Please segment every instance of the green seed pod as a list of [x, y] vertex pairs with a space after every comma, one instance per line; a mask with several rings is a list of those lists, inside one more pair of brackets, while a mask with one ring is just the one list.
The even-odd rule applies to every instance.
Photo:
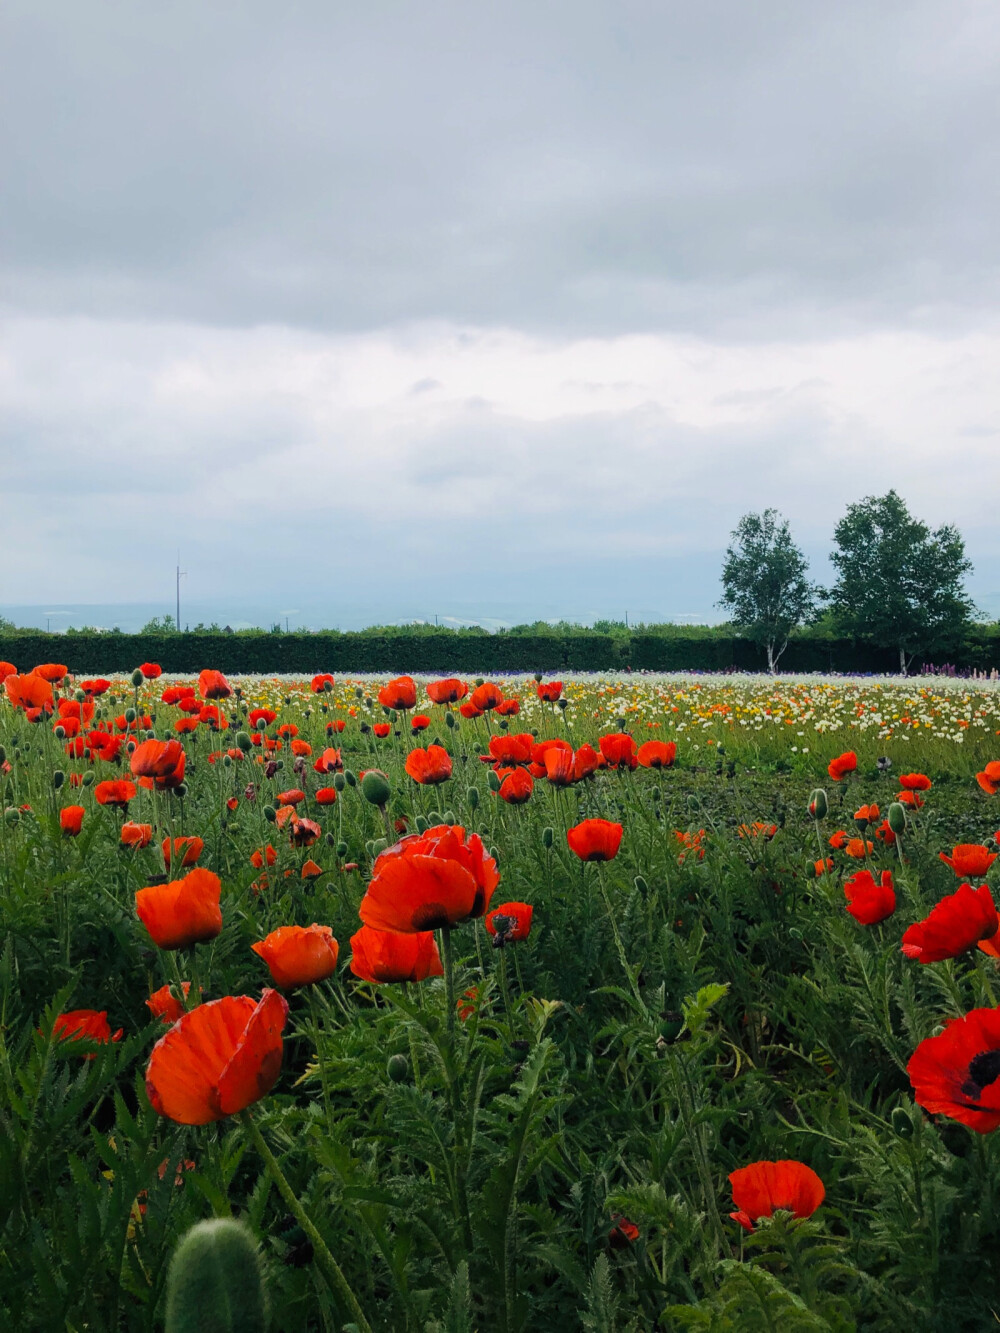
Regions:
[[569, 700], [565, 698], [560, 698], [557, 702], [557, 706], [561, 711], [565, 711], [569, 705]]
[[243, 753], [249, 753], [252, 748], [252, 741], [250, 735], [244, 731], [238, 731], [236, 739], [236, 744]]
[[338, 792], [343, 792], [347, 784], [346, 778], [344, 772], [336, 772], [333, 777], [333, 785]]
[[231, 767], [232, 763], [232, 759], [228, 753], [224, 754], [222, 759], [223, 767], [227, 768]]
[[827, 795], [824, 789], [818, 788], [813, 790], [810, 796], [808, 806], [808, 812], [810, 816], [817, 820], [825, 818], [828, 812], [829, 807]]
[[355, 774], [350, 770], [345, 770], [343, 775], [347, 785], [353, 788], [358, 786], [358, 780]]
[[373, 840], [370, 844], [370, 855], [373, 860], [377, 858], [381, 853], [387, 849], [388, 845], [387, 839], [383, 837]]
[[[178, 798], [182, 799], [186, 797], [188, 793], [188, 788], [186, 783], [181, 783], [174, 789], [174, 793]], [[85, 786], [90, 784], [86, 781], [88, 777], [93, 777], [89, 773], [84, 775]]]
[[76, 701], [81, 703], [86, 701], [87, 696], [85, 691], [78, 689], [74, 691], [73, 697]]
[[542, 829], [542, 840], [543, 846], [547, 849], [551, 849], [554, 843], [554, 831], [552, 827], [547, 826]]
[[441, 822], [450, 825], [454, 825], [458, 822], [454, 811], [449, 808], [442, 813]]
[[677, 1040], [684, 1026], [683, 1014], [675, 1011], [668, 1011], [662, 1015], [659, 1025], [659, 1034], [666, 1042], [673, 1042]]
[[501, 782], [497, 774], [491, 769], [490, 769], [487, 775], [487, 780], [491, 790], [495, 792], [499, 791], [501, 784]]
[[467, 792], [467, 803], [470, 809], [474, 810], [478, 808], [480, 801], [480, 795], [478, 789], [474, 787], [470, 787]]
[[645, 897], [648, 893], [648, 886], [647, 882], [643, 876], [637, 875], [634, 879], [634, 885], [638, 892]]
[[391, 795], [391, 788], [386, 775], [379, 770], [374, 770], [367, 771], [361, 781], [361, 789], [363, 797], [370, 803], [379, 807], [385, 807]]
[[127, 723], [132, 724], [136, 719], [137, 714], [135, 709], [130, 707], [126, 710], [124, 715]]
[[274, 761], [276, 771], [281, 771], [284, 767], [284, 759], [278, 759]]
[[423, 814], [416, 816], [414, 823], [416, 829], [419, 834], [425, 833], [430, 826], [428, 819]]
[[15, 827], [19, 824], [21, 817], [21, 813], [19, 809], [15, 807], [8, 807], [4, 813], [4, 817], [6, 824], [10, 827]]
[[62, 787], [65, 781], [65, 773], [61, 770], [53, 770], [52, 779], [53, 788], [57, 790]]
[[83, 774], [82, 780], [82, 784], [84, 787], [88, 787], [94, 784], [95, 780], [95, 775], [93, 771], [88, 771]]
[[58, 740], [64, 740], [66, 736], [65, 728], [61, 725], [56, 725], [53, 729], [53, 733]]
[[144, 678], [141, 669], [137, 669], [132, 672], [131, 680], [133, 687], [138, 688], [142, 685]]
[[887, 821], [892, 832], [898, 836], [905, 832], [907, 825], [907, 820], [904, 806], [898, 802], [894, 802], [889, 805], [887, 816]]
[[433, 809], [427, 812], [427, 818], [429, 826], [435, 826], [444, 822], [441, 812], [436, 809]]
[[409, 1062], [404, 1054], [398, 1053], [389, 1057], [386, 1068], [387, 1075], [392, 1082], [399, 1083], [406, 1081], [409, 1075]]
[[338, 859], [342, 859], [346, 857], [348, 853], [348, 844], [344, 841], [338, 841], [335, 848], [335, 852]]
[[448, 727], [454, 729], [457, 725], [455, 715], [449, 711], [446, 715], [445, 722]]
[[477, 688], [484, 684], [484, 678], [480, 677], [476, 677], [474, 683]]
[[267, 1325], [267, 1304], [258, 1249], [248, 1228], [232, 1219], [218, 1218], [197, 1223], [181, 1239], [170, 1262], [166, 1287], [165, 1333], [264, 1333]]
[[891, 1122], [893, 1130], [899, 1138], [909, 1138], [913, 1136], [914, 1130], [912, 1118], [908, 1109], [903, 1106], [896, 1106], [891, 1113]]
[[269, 822], [274, 823], [276, 820], [276, 809], [271, 805], [265, 805], [263, 808], [263, 812], [265, 819]]

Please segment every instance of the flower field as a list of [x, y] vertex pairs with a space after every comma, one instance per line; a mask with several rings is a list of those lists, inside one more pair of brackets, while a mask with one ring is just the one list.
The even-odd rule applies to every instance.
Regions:
[[[127, 678], [70, 677], [63, 665], [0, 665], [0, 1309], [4, 1328], [77, 1330], [240, 1329], [514, 1333], [521, 1330], [984, 1330], [1000, 1319], [995, 1257], [1000, 1241], [1000, 926], [991, 885], [1000, 883], [1000, 688], [968, 681], [708, 676], [490, 680], [168, 677], [148, 662]], [[240, 1228], [190, 1230], [210, 1218], [239, 1220]]]

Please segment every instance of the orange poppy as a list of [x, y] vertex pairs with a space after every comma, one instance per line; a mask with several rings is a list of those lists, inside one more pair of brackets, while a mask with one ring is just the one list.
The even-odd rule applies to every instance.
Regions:
[[42, 676], [9, 674], [4, 680], [4, 688], [14, 708], [31, 709], [41, 708], [51, 712], [53, 705], [53, 692], [50, 684]]
[[536, 693], [538, 698], [543, 701], [556, 702], [561, 696], [563, 688], [563, 681], [551, 681], [549, 682], [538, 682], [536, 686]]
[[1000, 921], [989, 887], [984, 884], [975, 889], [964, 883], [954, 892], [937, 903], [925, 919], [908, 927], [903, 934], [901, 949], [906, 956], [925, 964], [957, 957], [978, 942], [993, 939], [1000, 929]]
[[187, 717], [176, 720], [174, 724], [174, 729], [177, 734], [188, 734], [194, 732], [198, 726], [200, 719], [193, 717]]
[[[173, 1024], [186, 1012], [184, 1004], [174, 996], [171, 990], [171, 986], [168, 984], [161, 987], [150, 996], [145, 1003], [154, 1017], [159, 1018], [168, 1026]], [[191, 985], [189, 981], [182, 982], [183, 995], [186, 999], [189, 994]]]
[[751, 824], [740, 824], [737, 828], [737, 835], [742, 839], [749, 839], [754, 840], [761, 839], [768, 841], [774, 838], [777, 832], [777, 824], [767, 824], [761, 821], [755, 821]]
[[909, 790], [899, 792], [896, 798], [897, 802], [913, 809], [919, 809], [923, 804], [923, 799], [917, 792]]
[[500, 877], [494, 859], [488, 856], [478, 834], [467, 835], [463, 826], [442, 824], [432, 827], [423, 834], [408, 836], [379, 855], [373, 867], [373, 876], [358, 910], [363, 923], [377, 929], [415, 933], [439, 927], [448, 928], [484, 914]]
[[159, 790], [174, 790], [183, 782], [185, 770], [185, 752], [180, 742], [173, 739], [166, 741], [150, 739], [139, 744], [131, 754], [130, 768], [133, 775], [139, 778], [140, 785]]
[[374, 723], [372, 729], [375, 736], [380, 739], [383, 739], [389, 735], [391, 731], [391, 725], [388, 723]]
[[276, 799], [279, 806], [294, 806], [305, 800], [305, 792], [298, 788], [293, 788], [277, 794]]
[[37, 665], [33, 670], [33, 674], [50, 683], [56, 683], [60, 681], [68, 675], [68, 667], [62, 664], [50, 664]]
[[632, 736], [625, 733], [614, 733], [600, 737], [599, 742], [600, 751], [607, 765], [613, 768], [624, 768], [635, 769], [638, 764], [635, 742]]
[[808, 1218], [819, 1208], [825, 1196], [825, 1188], [821, 1179], [811, 1168], [797, 1161], [785, 1159], [776, 1161], [758, 1161], [729, 1174], [736, 1211], [729, 1215], [748, 1231], [754, 1231], [754, 1223], [763, 1217], [770, 1217], [778, 1210], [785, 1210], [800, 1218]]
[[510, 902], [501, 905], [486, 915], [484, 919], [486, 930], [495, 937], [495, 947], [502, 947], [506, 944], [526, 940], [530, 934], [533, 912], [532, 906], [521, 902]]
[[514, 716], [520, 713], [520, 701], [516, 698], [507, 698], [498, 703], [495, 710], [497, 716], [503, 717]]
[[676, 759], [677, 749], [676, 742], [647, 741], [639, 747], [637, 755], [638, 762], [641, 766], [653, 768], [665, 768], [671, 766]]
[[313, 859], [308, 859], [301, 868], [300, 877], [306, 880], [312, 880], [320, 877], [323, 873], [323, 869]]
[[460, 715], [467, 720], [473, 720], [482, 717], [483, 713], [471, 700], [467, 700], [459, 705], [459, 709]]
[[858, 763], [856, 752], [848, 751], [833, 759], [828, 766], [828, 773], [832, 780], [839, 781], [849, 773], [856, 771]]
[[250, 858], [251, 865], [255, 868], [259, 869], [263, 868], [265, 861], [265, 857], [268, 866], [273, 866], [277, 858], [277, 853], [274, 847], [269, 844], [264, 852], [259, 848], [253, 852]]
[[198, 691], [203, 700], [228, 698], [232, 695], [233, 690], [225, 676], [220, 670], [206, 669], [200, 672], [199, 676]]
[[97, 678], [82, 680], [79, 687], [89, 696], [94, 697], [101, 696], [110, 689], [111, 682], [104, 678]]
[[405, 770], [412, 779], [422, 785], [435, 785], [451, 779], [453, 770], [452, 761], [447, 751], [441, 745], [431, 744], [424, 749], [416, 748], [409, 753], [405, 762]]
[[399, 711], [407, 710], [415, 706], [417, 694], [416, 684], [410, 676], [401, 676], [390, 681], [378, 691], [378, 700], [383, 706]]
[[60, 826], [65, 836], [76, 837], [80, 832], [85, 811], [84, 807], [77, 805], [72, 805], [60, 810]]
[[313, 769], [318, 773], [329, 773], [343, 770], [344, 765], [340, 749], [329, 747], [324, 749], [322, 753], [314, 762]]
[[995, 795], [1000, 789], [1000, 761], [991, 761], [985, 765], [984, 770], [976, 774], [977, 783], [988, 795]]
[[119, 1029], [112, 1035], [107, 1019], [107, 1011], [96, 1011], [89, 1009], [81, 1009], [62, 1013], [56, 1016], [53, 1025], [53, 1036], [61, 1040], [74, 1041], [85, 1040], [104, 1044], [119, 1042], [123, 1034], [123, 1029]]
[[122, 825], [120, 840], [123, 845], [141, 848], [148, 846], [152, 838], [152, 825], [126, 822]]
[[869, 823], [877, 823], [880, 817], [880, 811], [877, 804], [862, 805], [855, 813], [853, 817], [855, 822], [861, 825], [866, 825]]
[[317, 694], [331, 691], [336, 682], [332, 674], [326, 673], [314, 676], [310, 683], [311, 692]]
[[874, 851], [874, 844], [869, 840], [863, 840], [859, 838], [850, 838], [844, 845], [843, 849], [846, 855], [855, 859], [863, 859], [867, 853], [869, 855]]
[[606, 766], [603, 758], [589, 743], [585, 743], [577, 749], [574, 760], [574, 781], [578, 782], [589, 776], [599, 768]]
[[314, 799], [318, 805], [333, 805], [339, 797], [335, 787], [324, 787], [319, 789], [315, 792]]
[[162, 669], [159, 664], [147, 662], [142, 664], [139, 669], [145, 679], [157, 679], [162, 673]]
[[125, 808], [136, 795], [136, 786], [130, 781], [123, 779], [115, 779], [99, 782], [94, 789], [94, 797], [98, 804], [121, 808]]
[[531, 797], [534, 786], [534, 780], [524, 768], [517, 768], [509, 771], [500, 784], [498, 795], [508, 804], [517, 805], [525, 803]]
[[939, 859], [952, 868], [957, 877], [961, 879], [985, 877], [993, 863], [997, 858], [997, 853], [991, 853], [985, 845], [961, 844], [955, 846], [950, 857], [944, 853], [939, 853]]
[[514, 735], [499, 735], [491, 736], [489, 742], [489, 757], [497, 765], [511, 766], [528, 763], [532, 757], [534, 739], [530, 733], [519, 733]]
[[919, 773], [901, 775], [899, 779], [899, 785], [906, 790], [915, 791], [925, 791], [931, 789], [933, 784], [930, 779], [926, 775]]
[[265, 960], [275, 984], [283, 989], [291, 989], [321, 981], [332, 975], [336, 969], [339, 951], [339, 946], [330, 927], [313, 923], [310, 927], [286, 926], [272, 931], [264, 940], [251, 945], [252, 950]]
[[586, 820], [569, 829], [567, 833], [567, 841], [570, 848], [582, 861], [605, 861], [613, 859], [618, 854], [623, 834], [623, 825], [607, 820], [597, 818]]
[[426, 729], [430, 726], [430, 719], [427, 715], [421, 714], [415, 714], [411, 719], [411, 732], [417, 733]]
[[178, 880], [141, 889], [135, 895], [136, 912], [159, 948], [169, 950], [186, 947], [215, 938], [222, 930], [222, 916], [220, 907], [221, 881], [217, 875], [205, 868], [196, 868]]
[[154, 1046], [146, 1072], [146, 1091], [155, 1111], [181, 1124], [201, 1125], [238, 1113], [268, 1093], [276, 1082], [283, 1061], [282, 1033], [288, 1014], [288, 1004], [276, 990], [266, 988], [259, 1003], [246, 996], [231, 996], [203, 1004], [184, 1014]]
[[449, 678], [428, 683], [426, 687], [426, 693], [433, 703], [443, 705], [456, 703], [465, 698], [468, 693], [468, 685], [462, 680], [455, 678]]
[[469, 701], [473, 707], [481, 713], [495, 709], [503, 702], [503, 695], [498, 686], [491, 682], [485, 682], [473, 691]]
[[174, 860], [181, 856], [180, 866], [185, 867], [195, 864], [198, 860], [204, 848], [203, 839], [197, 836], [179, 836], [174, 839], [171, 855], [171, 846], [169, 837], [164, 839], [161, 848], [165, 865], [169, 868]]
[[573, 750], [551, 747], [545, 751], [544, 759], [546, 779], [555, 787], [564, 787], [572, 784], [575, 780], [575, 755]]
[[6, 661], [0, 661], [0, 684], [9, 676], [17, 674], [17, 669], [14, 664]]
[[290, 746], [291, 752], [298, 757], [308, 757], [312, 755], [312, 748], [309, 743], [301, 739], [292, 739]]
[[375, 984], [398, 982], [416, 982], [443, 975], [443, 968], [433, 932], [406, 932], [378, 930], [364, 924], [350, 940], [352, 952], [350, 969], [359, 979]]
[[276, 720], [277, 716], [276, 712], [272, 710], [264, 708], [258, 708], [250, 711], [248, 718], [249, 723], [252, 728], [257, 729], [265, 727]]

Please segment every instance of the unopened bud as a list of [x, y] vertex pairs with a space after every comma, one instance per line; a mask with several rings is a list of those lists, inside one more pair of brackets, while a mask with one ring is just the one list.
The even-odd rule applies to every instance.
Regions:
[[448, 809], [442, 813], [441, 820], [442, 823], [450, 825], [454, 825], [458, 822], [454, 810]]
[[350, 770], [345, 770], [343, 775], [347, 785], [353, 788], [357, 787], [358, 783], [358, 780], [355, 774]]
[[428, 819], [423, 814], [416, 816], [414, 823], [416, 829], [419, 834], [425, 833], [430, 826]]
[[61, 770], [53, 770], [52, 779], [53, 788], [57, 790], [61, 788], [65, 781], [65, 773]]
[[547, 849], [551, 849], [554, 843], [554, 831], [552, 827], [547, 826], [542, 829], [542, 840], [543, 846]]
[[82, 784], [84, 787], [88, 787], [94, 784], [95, 780], [95, 775], [93, 771], [86, 771], [82, 777]]
[[333, 777], [333, 785], [338, 792], [343, 792], [347, 784], [346, 775], [342, 772], [336, 772]]
[[498, 792], [501, 786], [501, 782], [497, 774], [491, 769], [487, 775], [488, 784], [493, 792]]
[[245, 753], [249, 753], [252, 748], [252, 740], [249, 734], [244, 731], [239, 731], [236, 738], [236, 743], [240, 750]]
[[634, 877], [634, 884], [636, 889], [641, 895], [646, 896], [648, 893], [648, 886], [647, 882], [643, 876], [638, 875]]
[[478, 808], [480, 801], [480, 795], [478, 789], [474, 787], [470, 787], [467, 792], [467, 803], [470, 809], [474, 810]]
[[136, 688], [140, 687], [143, 682], [143, 675], [141, 669], [137, 669], [132, 672], [131, 679], [132, 685]]
[[389, 1057], [386, 1068], [387, 1075], [393, 1083], [403, 1083], [409, 1076], [409, 1063], [405, 1055], [398, 1053]]
[[361, 790], [364, 797], [369, 803], [381, 807], [386, 806], [391, 794], [391, 787], [385, 774], [379, 770], [372, 769], [366, 772], [361, 781]]
[[903, 1138], [909, 1138], [913, 1136], [914, 1130], [913, 1121], [909, 1110], [902, 1106], [898, 1106], [893, 1109], [891, 1116], [892, 1127], [897, 1136]]
[[898, 836], [905, 832], [907, 825], [907, 819], [904, 806], [898, 802], [894, 802], [888, 807], [887, 817], [887, 821], [892, 832]]
[[446, 715], [445, 720], [446, 725], [450, 728], [455, 728], [457, 724], [455, 715], [449, 711]]
[[336, 843], [335, 852], [338, 859], [342, 859], [348, 855], [348, 844], [344, 841], [340, 841]]
[[128, 708], [124, 715], [127, 723], [132, 724], [136, 719], [137, 714], [135, 708]]
[[808, 811], [811, 817], [817, 820], [825, 818], [829, 808], [827, 794], [824, 789], [818, 788], [813, 790], [809, 798]]
[[4, 812], [4, 817], [6, 824], [10, 827], [15, 827], [20, 821], [21, 817], [21, 813], [19, 809], [15, 807], [8, 807]]
[[276, 820], [276, 809], [271, 805], [265, 805], [263, 808], [263, 812], [265, 819], [269, 822], [274, 823]]
[[179, 1242], [170, 1264], [166, 1287], [165, 1333], [195, 1333], [203, 1328], [218, 1333], [263, 1333], [267, 1325], [267, 1304], [258, 1248], [246, 1225], [229, 1218], [217, 1218], [196, 1223]]

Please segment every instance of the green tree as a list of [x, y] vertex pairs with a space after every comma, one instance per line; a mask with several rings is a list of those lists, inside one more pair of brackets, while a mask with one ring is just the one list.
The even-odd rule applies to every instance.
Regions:
[[972, 567], [965, 554], [964, 541], [955, 526], [945, 524], [932, 532], [927, 525], [911, 516], [903, 499], [892, 489], [884, 497], [868, 497], [850, 506], [833, 533], [836, 549], [830, 556], [839, 576], [830, 594], [832, 607], [841, 628], [862, 641], [899, 650], [900, 673], [905, 674], [915, 653], [932, 654], [955, 649], [965, 637], [976, 609], [963, 587], [965, 577]]
[[175, 625], [174, 616], [168, 613], [160, 617], [154, 617], [143, 626], [140, 633], [145, 634], [152, 634], [171, 633], [175, 631]]
[[821, 590], [807, 579], [807, 560], [791, 538], [788, 521], [771, 507], [760, 514], [745, 514], [731, 535], [732, 543], [727, 550], [722, 572], [723, 595], [719, 605], [729, 611], [732, 624], [767, 651], [768, 671], [773, 674], [787, 644], [790, 631], [814, 614]]

